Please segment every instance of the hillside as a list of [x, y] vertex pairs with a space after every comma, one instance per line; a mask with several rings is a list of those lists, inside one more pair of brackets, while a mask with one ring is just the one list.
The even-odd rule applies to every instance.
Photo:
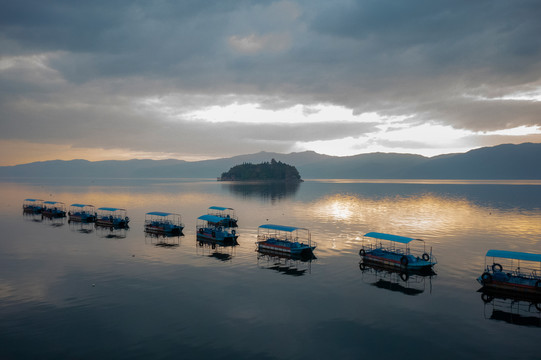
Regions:
[[394, 179], [541, 179], [541, 143], [525, 143], [518, 145], [502, 145], [477, 149], [464, 153], [443, 155], [431, 158], [409, 154], [375, 153], [344, 157], [336, 157], [318, 154], [310, 151], [298, 153], [283, 154], [262, 152], [221, 159], [192, 162], [177, 160], [149, 160], [103, 161], [92, 162], [85, 160], [62, 161], [58, 160], [40, 162], [11, 166], [0, 167], [0, 177], [85, 178], [215, 178], [237, 164], [267, 162], [273, 160], [293, 165], [304, 179], [323, 178]]

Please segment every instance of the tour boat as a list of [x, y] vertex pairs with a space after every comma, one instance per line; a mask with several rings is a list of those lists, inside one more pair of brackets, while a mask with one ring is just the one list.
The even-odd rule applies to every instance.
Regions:
[[150, 212], [145, 214], [145, 231], [151, 233], [157, 234], [174, 235], [178, 235], [182, 234], [182, 230], [184, 229], [184, 225], [181, 221], [181, 216], [180, 214], [164, 212]]
[[102, 207], [97, 209], [96, 225], [102, 226], [123, 228], [127, 227], [130, 220], [125, 209], [117, 208]]
[[274, 251], [272, 252], [300, 255], [310, 255], [316, 247], [316, 243], [311, 241], [311, 235], [309, 230], [305, 228], [270, 224], [266, 224], [259, 226], [256, 245], [257, 245], [259, 251]]
[[77, 204], [71, 204], [68, 214], [69, 216], [69, 221], [86, 222], [94, 222], [96, 219], [95, 207], [93, 205], [85, 204], [81, 204], [75, 203]]
[[50, 218], [61, 218], [66, 217], [66, 208], [64, 203], [63, 202], [51, 201], [44, 201], [43, 204], [42, 216]]
[[42, 212], [43, 208], [43, 200], [39, 199], [35, 199], [29, 198], [24, 200], [23, 205], [23, 212], [26, 213], [38, 214]]
[[[390, 267], [397, 267], [403, 269], [425, 271], [430, 271], [437, 262], [431, 251], [427, 253], [424, 241], [420, 239], [416, 239], [408, 237], [375, 232], [369, 232], [364, 235], [362, 248], [360, 249], [359, 254], [363, 259], [363, 261], [368, 261]], [[423, 243], [422, 250], [416, 249], [413, 254], [409, 244], [413, 241], [418, 241]], [[375, 242], [371, 241], [365, 245], [365, 238], [377, 239]]]
[[212, 215], [226, 219], [218, 225], [225, 227], [238, 227], [237, 223], [238, 219], [235, 214], [234, 208], [229, 208], [217, 206], [211, 206], [208, 210], [208, 215]]
[[[541, 254], [519, 252], [499, 250], [490, 250], [486, 253], [485, 260], [485, 269], [481, 276], [476, 280], [485, 288], [504, 291], [527, 293], [541, 297]], [[487, 258], [492, 260], [487, 264]]]
[[197, 240], [234, 244], [238, 237], [236, 230], [232, 228], [230, 220], [230, 218], [206, 214], [198, 217], [196, 226]]

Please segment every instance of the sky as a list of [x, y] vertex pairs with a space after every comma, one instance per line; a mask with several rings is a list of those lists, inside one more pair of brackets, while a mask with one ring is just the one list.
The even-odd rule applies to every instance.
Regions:
[[135, 158], [201, 160], [267, 151], [283, 153], [307, 151], [339, 156], [376, 152], [410, 153], [432, 156], [505, 143], [541, 142], [541, 1], [464, 0], [424, 0], [390, 1], [385, 0], [211, 1], [186, 0], [172, 1], [101, 0], [83, 1], [57, 0], [0, 0], [0, 166], [55, 159], [121, 160]]

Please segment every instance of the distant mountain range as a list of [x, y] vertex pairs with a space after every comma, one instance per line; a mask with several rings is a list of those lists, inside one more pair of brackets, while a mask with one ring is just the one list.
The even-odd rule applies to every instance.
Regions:
[[518, 145], [508, 144], [471, 150], [465, 153], [449, 154], [429, 158], [420, 155], [389, 153], [374, 153], [343, 157], [323, 155], [310, 151], [286, 154], [263, 152], [220, 159], [191, 162], [179, 160], [147, 160], [101, 161], [73, 160], [69, 161], [55, 160], [0, 167], [0, 177], [85, 178], [216, 178], [233, 166], [244, 163], [260, 163], [273, 159], [295, 166], [303, 179], [327, 179], [332, 178], [355, 179], [501, 179], [541, 179], [541, 143], [525, 143]]

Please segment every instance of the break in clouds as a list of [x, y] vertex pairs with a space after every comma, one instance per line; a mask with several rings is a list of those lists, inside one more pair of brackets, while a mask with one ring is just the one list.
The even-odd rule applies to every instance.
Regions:
[[[0, 140], [97, 148], [119, 148], [127, 151], [216, 157], [261, 151], [291, 152], [309, 148], [305, 145], [349, 139], [357, 153], [375, 144], [392, 151], [397, 148], [414, 151], [418, 148], [435, 146], [416, 135], [385, 137], [394, 131], [430, 125], [461, 132], [455, 146], [474, 147], [504, 142], [541, 141], [541, 4], [537, 1], [308, 1], [89, 1], [85, 2], [16, 0], [3, 2], [0, 18]], [[205, 109], [233, 106], [276, 111], [277, 119], [259, 117], [256, 111], [252, 118], [225, 112], [222, 120], [205, 117]], [[317, 116], [325, 106], [343, 109], [348, 114], [336, 113], [323, 119]], [[300, 104], [305, 110], [301, 119], [283, 112]], [[520, 128], [527, 129], [515, 137], [501, 131]]]

